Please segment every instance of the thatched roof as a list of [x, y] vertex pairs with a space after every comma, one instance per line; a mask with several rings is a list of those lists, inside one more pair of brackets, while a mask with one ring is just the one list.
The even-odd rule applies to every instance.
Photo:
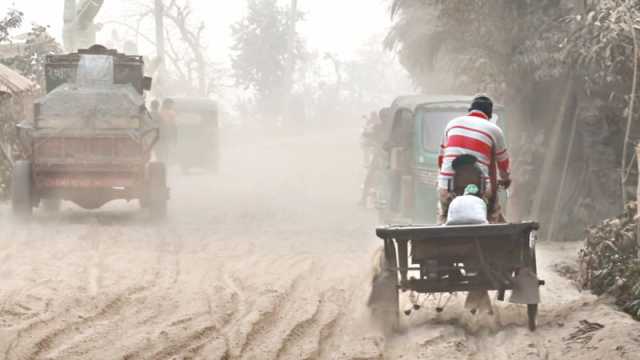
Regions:
[[4, 65], [0, 63], [0, 93], [7, 93], [13, 95], [34, 91], [38, 87], [36, 83], [26, 78], [15, 71]]

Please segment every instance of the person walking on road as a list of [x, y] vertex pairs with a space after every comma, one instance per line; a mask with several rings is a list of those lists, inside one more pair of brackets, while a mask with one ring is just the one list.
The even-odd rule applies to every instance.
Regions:
[[[157, 156], [158, 160], [168, 165], [171, 157], [171, 152], [173, 152], [177, 144], [177, 132], [175, 102], [171, 99], [165, 99], [162, 104], [162, 108], [159, 113], [160, 127], [160, 137], [157, 146]], [[152, 111], [152, 117], [153, 115], [153, 109]]]

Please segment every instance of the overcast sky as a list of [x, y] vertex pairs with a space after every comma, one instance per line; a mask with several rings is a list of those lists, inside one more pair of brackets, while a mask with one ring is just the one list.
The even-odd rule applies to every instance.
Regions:
[[[300, 24], [300, 32], [306, 38], [308, 49], [336, 53], [344, 59], [350, 58], [361, 44], [374, 35], [384, 33], [389, 25], [388, 0], [299, 0], [299, 9], [306, 13], [305, 21]], [[242, 17], [246, 11], [246, 0], [191, 0], [193, 7], [197, 10], [196, 15], [206, 22], [210, 41], [209, 47], [212, 55], [217, 61], [224, 62], [228, 61], [230, 41], [230, 25]], [[24, 12], [27, 26], [34, 22], [50, 26], [52, 34], [61, 38], [63, 4], [65, 0], [0, 0], [0, 11], [13, 6]], [[98, 21], [125, 20], [127, 14], [131, 14], [131, 0], [106, 0]], [[280, 0], [285, 5], [289, 0]], [[140, 2], [153, 0], [137, 0]]]

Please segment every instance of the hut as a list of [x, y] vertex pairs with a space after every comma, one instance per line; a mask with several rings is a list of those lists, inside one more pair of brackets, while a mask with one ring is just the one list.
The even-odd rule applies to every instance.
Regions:
[[37, 84], [4, 65], [0, 63], [0, 199], [6, 192], [6, 185], [13, 154], [16, 149], [15, 125], [20, 122], [33, 120], [33, 101], [38, 94], [39, 88]]
[[12, 126], [19, 121], [32, 119], [33, 115], [32, 104], [38, 90], [38, 85], [34, 82], [21, 75], [7, 66], [0, 64], [0, 122], [3, 128], [7, 125]]

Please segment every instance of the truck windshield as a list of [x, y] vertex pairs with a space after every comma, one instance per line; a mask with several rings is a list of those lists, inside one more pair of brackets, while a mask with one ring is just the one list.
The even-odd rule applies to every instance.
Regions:
[[419, 120], [422, 124], [422, 139], [424, 150], [435, 153], [439, 152], [439, 147], [442, 139], [443, 133], [448, 123], [455, 118], [466, 114], [462, 111], [453, 111], [449, 110], [445, 111], [435, 111], [419, 110], [418, 114]]

